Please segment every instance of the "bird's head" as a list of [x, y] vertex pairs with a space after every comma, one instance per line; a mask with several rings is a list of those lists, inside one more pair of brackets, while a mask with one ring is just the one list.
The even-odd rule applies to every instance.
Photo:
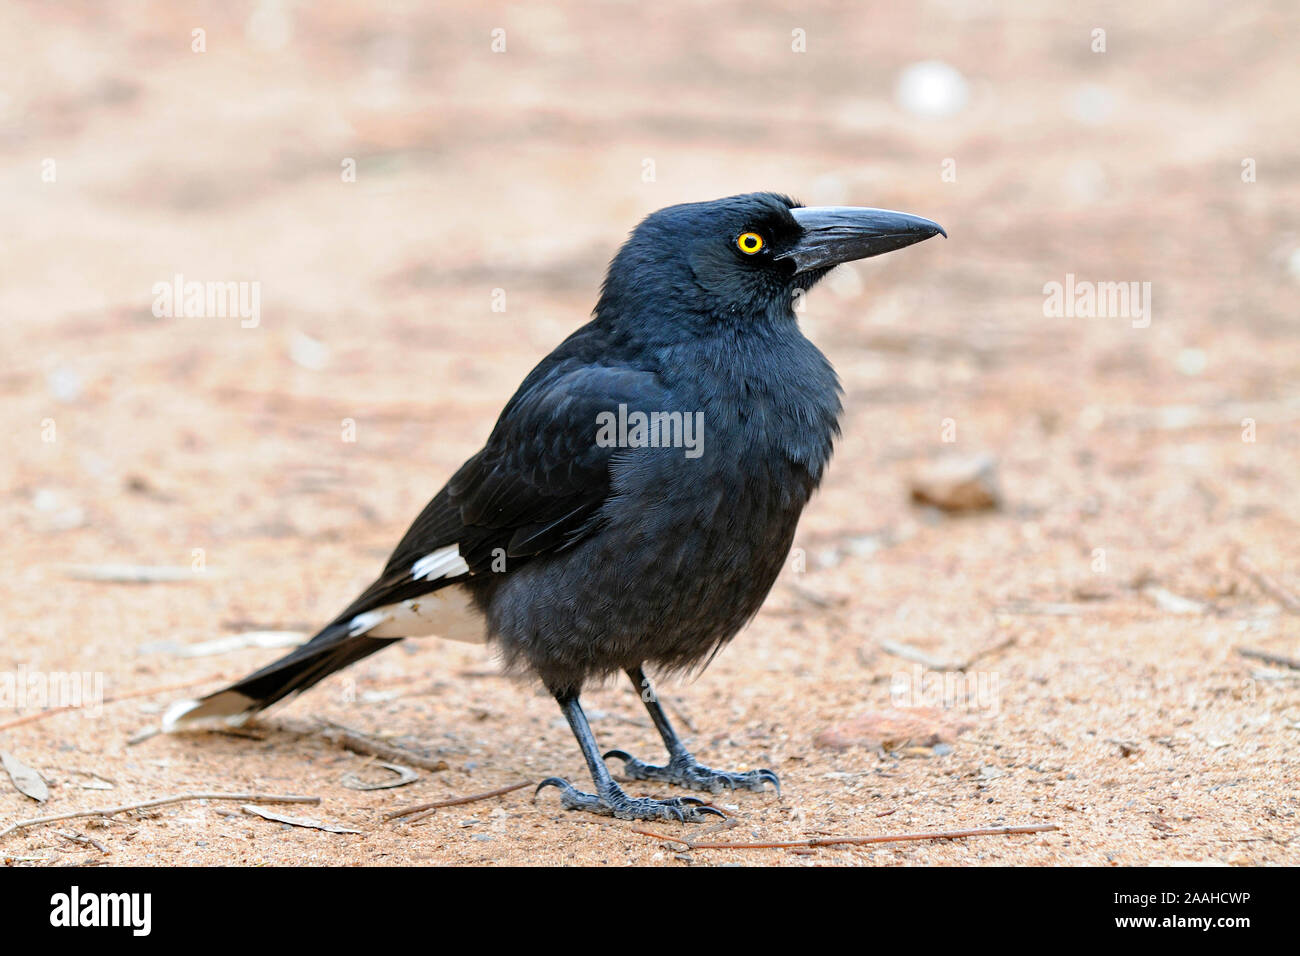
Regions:
[[893, 251], [945, 232], [936, 222], [899, 212], [863, 207], [804, 207], [788, 197], [773, 193], [750, 193], [712, 201], [671, 206], [651, 214], [636, 228], [609, 267], [597, 315], [672, 316], [696, 326], [713, 322], [789, 316], [795, 290], [807, 290], [836, 265]]

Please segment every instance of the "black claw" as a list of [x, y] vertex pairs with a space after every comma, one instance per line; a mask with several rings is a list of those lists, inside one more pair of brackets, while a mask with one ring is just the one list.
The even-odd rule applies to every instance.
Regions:
[[768, 769], [757, 771], [758, 776], [763, 780], [772, 783], [779, 799], [781, 795], [781, 785], [778, 775], [774, 772]]
[[629, 754], [621, 750], [616, 749], [606, 752], [601, 759], [606, 760], [612, 758], [616, 758], [624, 761], [625, 762], [630, 762], [635, 759]]
[[554, 786], [563, 791], [574, 789], [570, 782], [560, 777], [549, 777], [540, 782], [534, 793], [534, 800], [544, 787]]

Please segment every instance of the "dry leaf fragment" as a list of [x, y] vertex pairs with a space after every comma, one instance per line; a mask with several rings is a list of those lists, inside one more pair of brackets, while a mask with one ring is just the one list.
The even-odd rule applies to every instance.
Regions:
[[1201, 602], [1181, 596], [1161, 587], [1149, 586], [1144, 589], [1142, 593], [1154, 602], [1160, 609], [1173, 614], [1187, 615], [1202, 614], [1207, 611], [1207, 605]]
[[48, 786], [40, 774], [20, 761], [10, 753], [0, 751], [0, 761], [9, 775], [15, 787], [23, 794], [41, 803], [45, 802], [49, 796]]
[[410, 768], [394, 763], [379, 762], [375, 764], [397, 776], [376, 782], [368, 782], [361, 779], [357, 774], [349, 772], [344, 774], [340, 781], [341, 785], [349, 789], [360, 791], [368, 791], [394, 788], [406, 785], [419, 779], [419, 774]]
[[175, 647], [173, 651], [177, 656], [188, 658], [219, 655], [249, 648], [270, 649], [294, 647], [304, 642], [309, 635], [298, 631], [261, 630], [240, 633], [185, 646]]
[[309, 818], [295, 817], [281, 814], [250, 804], [245, 804], [240, 808], [246, 813], [293, 826], [319, 830], [326, 832], [342, 834], [359, 834], [361, 831], [318, 821]]

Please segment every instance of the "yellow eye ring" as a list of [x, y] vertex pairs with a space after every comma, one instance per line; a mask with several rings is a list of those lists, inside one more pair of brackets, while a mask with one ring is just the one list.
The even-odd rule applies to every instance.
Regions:
[[754, 232], [744, 232], [736, 240], [737, 247], [747, 255], [752, 255], [760, 251], [764, 246], [764, 241], [762, 237]]

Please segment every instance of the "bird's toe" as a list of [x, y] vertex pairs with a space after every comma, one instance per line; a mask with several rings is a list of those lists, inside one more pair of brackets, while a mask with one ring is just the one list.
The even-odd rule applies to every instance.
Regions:
[[711, 815], [725, 816], [722, 811], [700, 799], [692, 797], [661, 799], [629, 796], [615, 784], [598, 794], [587, 793], [576, 789], [569, 781], [559, 777], [551, 777], [541, 781], [534, 796], [546, 787], [554, 787], [560, 791], [560, 801], [565, 810], [578, 810], [626, 820], [655, 820], [675, 822], [697, 822]]
[[623, 761], [621, 776], [627, 780], [644, 780], [662, 782], [690, 789], [718, 794], [726, 791], [743, 790], [762, 792], [770, 783], [780, 795], [780, 781], [776, 773], [767, 768], [750, 771], [738, 772], [715, 770], [699, 763], [690, 755], [676, 757], [664, 766], [650, 765], [620, 750], [611, 750], [604, 755], [606, 760], [612, 757]]

